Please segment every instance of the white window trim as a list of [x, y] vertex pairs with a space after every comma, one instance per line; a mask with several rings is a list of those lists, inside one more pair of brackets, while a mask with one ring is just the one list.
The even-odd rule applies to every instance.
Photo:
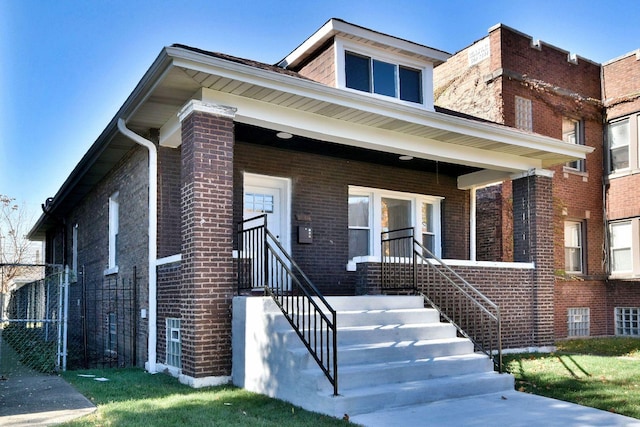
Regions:
[[[368, 46], [344, 40], [336, 37], [334, 43], [336, 70], [336, 87], [348, 91], [361, 94], [365, 93], [371, 96], [382, 100], [391, 101], [410, 106], [421, 106], [433, 110], [433, 64], [429, 62], [425, 62], [415, 61], [405, 57], [399, 56], [395, 56], [383, 51], [377, 50]], [[392, 97], [371, 92], [366, 92], [346, 87], [346, 81], [345, 58], [345, 52], [350, 52], [386, 62], [399, 66], [415, 69], [421, 71], [422, 85], [422, 103], [417, 103], [403, 100], [398, 97]], [[398, 76], [396, 76], [396, 86], [398, 83]]]
[[366, 262], [381, 262], [381, 249], [380, 240], [382, 231], [381, 226], [381, 208], [382, 198], [391, 198], [411, 201], [411, 205], [413, 216], [413, 226], [416, 238], [422, 238], [422, 226], [421, 222], [422, 214], [422, 203], [431, 203], [434, 207], [433, 216], [434, 250], [434, 256], [441, 257], [442, 236], [441, 235], [441, 203], [444, 197], [401, 192], [357, 186], [349, 186], [348, 196], [368, 196], [370, 201], [369, 208], [370, 227], [369, 244], [371, 255], [355, 257], [349, 260], [347, 267], [348, 272], [356, 270], [356, 264]]
[[[633, 218], [622, 220], [610, 221], [608, 225], [609, 237], [609, 258], [610, 278], [633, 278], [640, 277], [640, 260], [637, 260], [637, 254], [640, 248], [640, 217]], [[629, 270], [621, 270], [613, 271], [613, 250], [615, 249], [612, 244], [612, 238], [611, 227], [618, 224], [623, 224], [625, 223], [629, 223], [631, 227], [631, 243], [630, 247], [631, 251], [631, 258], [632, 268]]]
[[[565, 273], [576, 274], [585, 274], [585, 226], [583, 221], [575, 220], [564, 220], [565, 234], [566, 232], [566, 228], [568, 224], [578, 224], [579, 228], [579, 246], [568, 246], [566, 240], [565, 240], [564, 244], [565, 252], [567, 248], [576, 248], [580, 250], [580, 258], [581, 270], [565, 270]], [[567, 264], [566, 259], [565, 260], [565, 269]]]
[[[637, 157], [637, 149], [634, 150], [634, 144], [637, 145], [637, 141], [633, 140], [634, 133], [632, 115], [629, 116], [618, 118], [607, 123], [606, 130], [605, 130], [607, 137], [607, 155], [608, 159], [607, 166], [609, 176], [627, 175], [629, 172], [638, 168], [638, 160], [634, 161], [634, 157]], [[628, 123], [627, 124], [628, 139], [626, 144], [628, 156], [628, 166], [624, 168], [613, 169], [611, 164], [612, 160], [611, 151], [612, 151], [611, 140], [609, 133], [609, 129], [611, 125], [619, 124], [624, 122]], [[634, 152], [636, 152], [636, 156], [634, 156]], [[638, 119], [640, 120], [640, 115]], [[623, 147], [621, 146], [617, 148]]]
[[118, 272], [118, 267], [116, 264], [116, 252], [117, 248], [116, 237], [119, 233], [119, 212], [120, 208], [119, 203], [119, 192], [115, 192], [110, 196], [108, 210], [109, 210], [108, 249], [108, 266], [104, 273], [104, 275], [114, 274]]

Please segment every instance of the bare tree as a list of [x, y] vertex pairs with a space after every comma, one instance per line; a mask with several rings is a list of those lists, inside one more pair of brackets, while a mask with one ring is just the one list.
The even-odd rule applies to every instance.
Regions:
[[14, 198], [1, 194], [0, 196], [0, 294], [8, 294], [10, 285], [20, 276], [29, 275], [24, 265], [29, 264], [34, 264], [40, 261], [37, 246], [26, 237], [33, 220], [33, 216], [28, 211], [25, 204], [19, 205]]

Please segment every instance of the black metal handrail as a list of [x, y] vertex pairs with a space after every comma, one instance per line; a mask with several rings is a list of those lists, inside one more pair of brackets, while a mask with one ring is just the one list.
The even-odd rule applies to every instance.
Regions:
[[453, 324], [461, 335], [471, 340], [477, 350], [484, 352], [492, 359], [497, 370], [502, 371], [501, 319], [499, 306], [490, 300], [423, 245], [415, 239], [413, 227], [384, 232], [381, 236], [382, 248], [382, 291], [387, 293], [410, 292], [422, 295], [426, 302], [438, 311], [442, 318]]
[[241, 221], [238, 226], [238, 283], [240, 292], [259, 290], [272, 297], [306, 347], [333, 387], [334, 395], [338, 395], [337, 336], [337, 321], [336, 312], [300, 268], [274, 235], [267, 228], [267, 214]]

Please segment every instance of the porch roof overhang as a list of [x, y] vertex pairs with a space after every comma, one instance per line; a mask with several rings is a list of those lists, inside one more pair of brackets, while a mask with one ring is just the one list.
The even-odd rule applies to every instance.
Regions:
[[585, 157], [593, 149], [491, 123], [428, 110], [359, 92], [331, 87], [306, 79], [293, 72], [277, 67], [183, 46], [165, 47], [140, 82], [52, 199], [47, 200], [45, 211], [28, 235], [32, 240], [42, 240], [47, 229], [56, 223], [92, 189], [135, 144], [117, 131], [117, 120], [124, 117], [128, 127], [142, 135], [148, 134], [150, 129], [160, 129], [160, 146], [176, 147], [181, 144], [178, 113], [192, 99], [236, 108], [235, 121], [327, 142], [467, 166], [478, 171], [458, 177], [459, 188], [466, 188], [506, 179], [511, 174], [533, 169], [545, 168]]

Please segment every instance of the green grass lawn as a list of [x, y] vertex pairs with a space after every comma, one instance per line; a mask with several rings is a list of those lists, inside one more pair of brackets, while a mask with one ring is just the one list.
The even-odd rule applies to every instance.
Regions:
[[[243, 426], [247, 425], [266, 426], [346, 426], [349, 422], [302, 410], [288, 403], [252, 393], [230, 386], [194, 389], [179, 383], [175, 378], [162, 374], [151, 375], [139, 369], [111, 369], [107, 370], [71, 371], [63, 373], [64, 378], [99, 407], [94, 414], [64, 425], [71, 426], [186, 426]], [[557, 353], [509, 354], [504, 356], [505, 368], [516, 377], [516, 389], [522, 391], [555, 398], [617, 413], [640, 419], [640, 339], [606, 338], [565, 341], [557, 343]], [[109, 379], [103, 383], [79, 374], [88, 374]]]
[[557, 352], [549, 354], [538, 353], [528, 354], [508, 354], [504, 356], [505, 368], [515, 376], [517, 390], [568, 401], [640, 419], [640, 340], [631, 338], [604, 338], [596, 339], [569, 340], [557, 343]]
[[[64, 372], [63, 377], [98, 406], [98, 410], [93, 414], [66, 424], [66, 426], [183, 426], [315, 426], [345, 426], [349, 422], [306, 411], [285, 402], [252, 393], [230, 386], [225, 386], [196, 389], [180, 384], [175, 378], [162, 374], [150, 375], [139, 368]], [[98, 378], [108, 378], [103, 382], [78, 375], [94, 375]]]

